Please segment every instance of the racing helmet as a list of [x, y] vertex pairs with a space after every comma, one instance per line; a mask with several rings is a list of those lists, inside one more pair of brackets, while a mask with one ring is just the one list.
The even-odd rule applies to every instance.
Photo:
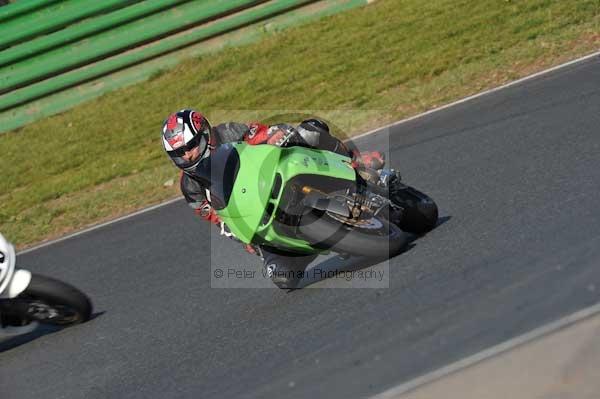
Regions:
[[[209, 145], [211, 141], [211, 126], [208, 120], [200, 113], [191, 109], [184, 109], [172, 114], [164, 121], [161, 134], [163, 146], [166, 152], [177, 167], [185, 171], [191, 170], [197, 166], [200, 161], [209, 155]], [[194, 156], [186, 155], [186, 153], [194, 151], [198, 147], [197, 154]]]

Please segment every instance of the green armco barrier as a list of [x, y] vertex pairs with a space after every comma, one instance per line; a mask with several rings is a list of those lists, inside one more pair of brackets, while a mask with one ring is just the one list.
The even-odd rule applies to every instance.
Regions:
[[[114, 90], [149, 79], [157, 73], [174, 66], [185, 59], [212, 52], [231, 46], [237, 46], [256, 41], [265, 35], [300, 23], [368, 4], [372, 0], [318, 0], [294, 1], [272, 0], [259, 6], [211, 23], [195, 27], [172, 37], [167, 37], [158, 42], [89, 65], [84, 68], [66, 73], [62, 75], [0, 96], [0, 133], [9, 131], [35, 121], [61, 112]], [[135, 57], [125, 59], [121, 62], [115, 62], [118, 58], [131, 55]], [[169, 41], [162, 47], [155, 47], [164, 41]], [[56, 85], [53, 80], [62, 79]]]
[[147, 0], [86, 21], [68, 27], [53, 33], [39, 37], [4, 50], [0, 55], [0, 67], [30, 57], [38, 55], [47, 50], [68, 44], [91, 35], [144, 17], [191, 0]]
[[18, 1], [2, 7], [0, 7], [0, 23], [10, 19], [13, 19], [27, 13], [30, 13], [58, 2], [63, 0], [29, 0], [25, 1]]
[[111, 72], [143, 61], [205, 39], [243, 26], [314, 1], [315, 0], [276, 0], [262, 7], [253, 8], [225, 19], [215, 21], [209, 25], [201, 27], [184, 35], [178, 35], [164, 38], [153, 45], [115, 57], [104, 60], [80, 69], [45, 80], [41, 82], [7, 94], [0, 97], [0, 111], [2, 111], [35, 98], [41, 97], [48, 94]]
[[126, 6], [138, 0], [72, 0], [47, 7], [34, 13], [25, 15], [2, 23], [0, 26], [0, 49], [19, 43], [43, 33], [48, 32], [62, 28], [75, 21], [117, 8]]
[[195, 1], [152, 16], [100, 34], [69, 46], [65, 46], [33, 58], [0, 69], [0, 94], [8, 91], [45, 78], [50, 77], [65, 71], [117, 53], [121, 51], [147, 42], [185, 28], [229, 13], [238, 8], [246, 7], [256, 4], [257, 0], [215, 0], [201, 2]]

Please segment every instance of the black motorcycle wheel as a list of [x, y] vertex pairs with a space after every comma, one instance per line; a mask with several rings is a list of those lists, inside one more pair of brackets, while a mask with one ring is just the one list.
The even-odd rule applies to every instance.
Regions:
[[92, 310], [92, 305], [90, 300], [86, 295], [76, 288], [68, 284], [58, 280], [37, 274], [32, 274], [31, 280], [26, 290], [17, 297], [12, 300], [18, 308], [22, 309], [22, 316], [30, 320], [34, 320], [44, 324], [61, 325], [61, 326], [81, 323], [89, 320]]
[[411, 238], [408, 234], [399, 229], [396, 225], [389, 223], [379, 216], [375, 216], [358, 224], [354, 223], [345, 223], [343, 218], [321, 211], [314, 211], [303, 216], [298, 229], [301, 235], [305, 239], [313, 246], [317, 248], [328, 249], [338, 252], [361, 256], [388, 258], [396, 255], [406, 248]]
[[420, 235], [424, 234], [430, 231], [437, 225], [438, 215], [438, 209], [436, 203], [427, 195], [409, 186], [396, 191], [392, 194], [390, 199], [396, 204], [403, 208], [401, 217], [397, 224], [404, 231]]

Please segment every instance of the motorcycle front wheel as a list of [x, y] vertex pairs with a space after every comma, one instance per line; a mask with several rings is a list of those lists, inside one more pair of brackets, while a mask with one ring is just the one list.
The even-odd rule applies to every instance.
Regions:
[[436, 204], [430, 197], [418, 190], [410, 186], [403, 186], [403, 188], [395, 191], [390, 197], [391, 200], [403, 208], [402, 217], [398, 223], [399, 227], [405, 231], [420, 235], [424, 234], [430, 231], [436, 226], [438, 219], [438, 209]]
[[368, 219], [360, 220], [351, 220], [328, 212], [318, 211], [314, 211], [303, 216], [298, 229], [302, 236], [313, 246], [317, 248], [328, 249], [338, 252], [354, 255], [388, 258], [396, 255], [406, 248], [411, 239], [410, 235], [400, 230], [397, 226], [378, 216], [374, 216]]
[[11, 300], [23, 318], [42, 323], [47, 324], [64, 326], [81, 323], [89, 320], [92, 312], [92, 305], [90, 299], [82, 292], [76, 288], [64, 282], [48, 277], [32, 273], [31, 280], [27, 288], [18, 296]]

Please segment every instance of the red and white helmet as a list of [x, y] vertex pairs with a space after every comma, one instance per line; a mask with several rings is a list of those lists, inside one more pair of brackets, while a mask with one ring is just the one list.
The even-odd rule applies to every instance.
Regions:
[[[196, 111], [189, 109], [185, 109], [172, 114], [164, 121], [162, 129], [162, 138], [163, 146], [168, 155], [178, 168], [185, 170], [190, 170], [196, 167], [201, 160], [209, 155], [209, 148], [211, 140], [211, 126], [209, 122], [203, 115]], [[184, 159], [186, 152], [190, 151], [199, 146], [199, 156], [191, 160]]]

